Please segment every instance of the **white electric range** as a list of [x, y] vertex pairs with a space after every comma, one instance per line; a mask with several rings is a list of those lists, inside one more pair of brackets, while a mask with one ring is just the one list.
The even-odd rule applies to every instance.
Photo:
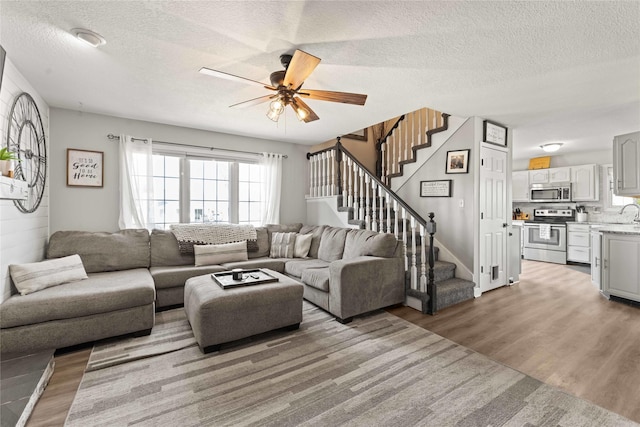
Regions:
[[561, 264], [566, 264], [567, 260], [567, 237], [566, 222], [575, 220], [575, 210], [571, 209], [535, 209], [533, 219], [525, 221], [524, 228], [524, 249], [523, 254], [525, 259], [549, 262]]

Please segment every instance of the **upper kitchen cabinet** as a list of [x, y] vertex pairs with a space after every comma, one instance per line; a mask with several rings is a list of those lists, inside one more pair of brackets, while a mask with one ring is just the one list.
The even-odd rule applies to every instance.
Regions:
[[559, 168], [553, 168], [549, 169], [549, 183], [565, 183], [571, 181], [571, 167], [561, 167]]
[[529, 202], [529, 170], [523, 171], [514, 171], [512, 174], [512, 202]]
[[574, 201], [599, 201], [599, 167], [594, 164], [571, 167], [572, 199]]
[[615, 195], [634, 196], [640, 196], [640, 131], [615, 137], [613, 143], [613, 153], [614, 191]]
[[549, 181], [549, 169], [538, 169], [534, 170], [530, 170], [528, 171], [529, 175], [529, 184], [548, 183]]
[[552, 183], [565, 183], [571, 181], [571, 167], [560, 167], [558, 168], [539, 169], [533, 170], [529, 170], [529, 184]]

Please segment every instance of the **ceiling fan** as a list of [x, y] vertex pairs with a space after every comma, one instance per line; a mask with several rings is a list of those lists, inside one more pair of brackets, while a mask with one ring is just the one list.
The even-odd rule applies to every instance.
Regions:
[[271, 84], [266, 84], [258, 81], [203, 67], [199, 71], [203, 74], [225, 79], [257, 85], [274, 92], [270, 94], [231, 105], [230, 107], [243, 107], [256, 105], [265, 102], [272, 101], [266, 116], [270, 119], [277, 122], [287, 105], [291, 106], [299, 120], [308, 123], [319, 119], [315, 112], [303, 101], [301, 97], [317, 100], [359, 105], [365, 105], [367, 95], [352, 93], [328, 91], [311, 89], [302, 89], [303, 82], [313, 71], [322, 59], [297, 49], [293, 55], [284, 54], [280, 56], [281, 65], [286, 69], [271, 73], [270, 78]]

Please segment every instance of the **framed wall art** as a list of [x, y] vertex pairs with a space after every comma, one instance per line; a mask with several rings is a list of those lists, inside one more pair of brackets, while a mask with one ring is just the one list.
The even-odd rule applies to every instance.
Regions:
[[368, 135], [367, 128], [366, 128], [359, 130], [352, 133], [343, 135], [343, 138], [345, 138], [363, 141], [368, 141]]
[[492, 122], [488, 120], [484, 120], [483, 125], [483, 141], [489, 143], [505, 147], [507, 146], [507, 128], [496, 123]]
[[67, 186], [94, 187], [103, 187], [104, 166], [103, 161], [104, 153], [99, 151], [94, 151], [74, 149], [67, 149]]
[[462, 150], [449, 151], [447, 152], [446, 167], [446, 173], [449, 174], [464, 173], [468, 173], [469, 169], [469, 159], [470, 149], [466, 149]]
[[429, 181], [420, 181], [420, 197], [451, 197], [451, 180], [433, 180]]

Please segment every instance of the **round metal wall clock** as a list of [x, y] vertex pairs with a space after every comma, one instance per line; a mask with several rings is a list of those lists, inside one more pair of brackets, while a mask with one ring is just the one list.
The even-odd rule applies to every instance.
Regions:
[[14, 153], [19, 160], [15, 163], [14, 178], [27, 181], [28, 193], [27, 199], [13, 201], [19, 210], [25, 213], [32, 213], [39, 207], [44, 193], [47, 171], [47, 154], [45, 133], [38, 107], [29, 93], [23, 92], [15, 99], [8, 118], [7, 142], [8, 150]]

